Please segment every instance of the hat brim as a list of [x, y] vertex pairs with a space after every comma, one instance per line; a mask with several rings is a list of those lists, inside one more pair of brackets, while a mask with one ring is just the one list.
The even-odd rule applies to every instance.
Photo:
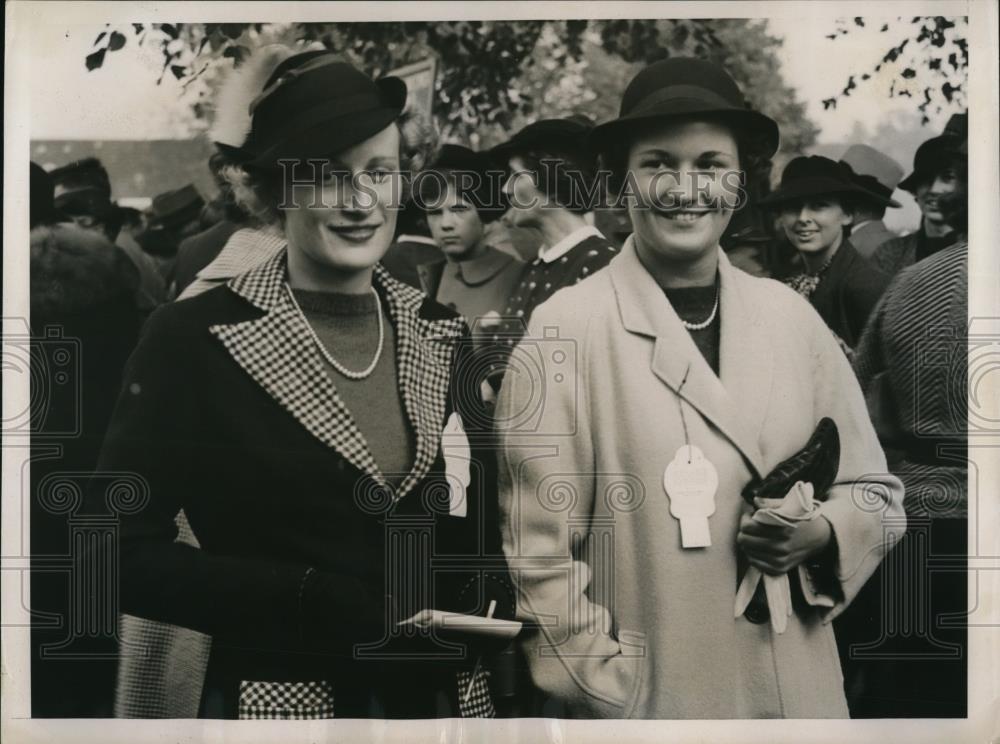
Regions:
[[957, 136], [948, 134], [936, 136], [925, 141], [918, 148], [914, 156], [914, 170], [898, 184], [898, 188], [902, 189], [912, 194], [915, 193], [920, 183], [932, 178], [934, 173], [947, 166], [950, 159], [957, 156], [967, 155], [967, 146], [964, 152], [962, 148], [966, 140]]
[[507, 141], [495, 146], [487, 151], [491, 159], [505, 167], [511, 158], [536, 150], [570, 153], [589, 150], [589, 142], [586, 136], [587, 132], [567, 129], [562, 131], [552, 129], [525, 133], [519, 133]]
[[367, 140], [387, 127], [401, 115], [406, 105], [407, 89], [404, 81], [394, 77], [386, 77], [375, 81], [381, 90], [384, 106], [360, 112], [346, 112], [339, 116], [334, 116], [283, 137], [281, 141], [256, 153], [246, 147], [236, 148], [216, 143], [220, 150], [228, 155], [237, 157], [245, 165], [261, 169], [277, 169], [279, 160], [325, 159]]
[[780, 187], [770, 194], [760, 199], [759, 203], [763, 206], [769, 206], [788, 202], [794, 200], [827, 195], [861, 196], [866, 198], [879, 199], [878, 195], [851, 184], [847, 184], [831, 178], [819, 177], [812, 177], [799, 179]]
[[902, 205], [893, 198], [882, 195], [859, 186], [856, 194], [863, 197], [868, 201], [879, 206], [894, 208], [900, 208]]
[[760, 154], [770, 159], [779, 148], [780, 135], [777, 123], [768, 116], [752, 110], [706, 104], [704, 100], [693, 98], [667, 100], [659, 104], [596, 126], [589, 134], [588, 141], [598, 151], [605, 152], [612, 147], [627, 140], [630, 131], [658, 121], [665, 122], [676, 119], [703, 116], [724, 121], [737, 130], [749, 133], [761, 139], [763, 150]]

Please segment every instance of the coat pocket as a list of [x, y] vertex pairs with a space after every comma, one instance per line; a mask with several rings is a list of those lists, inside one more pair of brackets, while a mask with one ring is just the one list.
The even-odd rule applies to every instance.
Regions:
[[634, 676], [628, 696], [624, 702], [622, 716], [624, 718], [633, 718], [640, 699], [646, 672], [648, 651], [645, 633], [638, 631], [620, 630], [618, 635], [622, 648], [621, 655], [623, 659], [633, 659]]
[[241, 681], [239, 700], [239, 719], [300, 720], [334, 718], [334, 701], [332, 685], [325, 681], [297, 682]]

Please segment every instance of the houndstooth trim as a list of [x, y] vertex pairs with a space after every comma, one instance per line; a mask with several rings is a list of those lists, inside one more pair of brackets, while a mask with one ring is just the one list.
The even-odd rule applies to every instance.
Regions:
[[[318, 439], [339, 451], [347, 460], [385, 487], [385, 481], [365, 440], [325, 371], [307, 322], [295, 308], [284, 290], [287, 252], [283, 250], [268, 261], [229, 282], [229, 287], [267, 314], [251, 321], [211, 326], [209, 330], [222, 342], [230, 354], [264, 389]], [[418, 315], [424, 294], [391, 278], [381, 266], [375, 266], [373, 283], [384, 297], [397, 334], [397, 367], [404, 406], [416, 434], [416, 452], [413, 467], [393, 497], [402, 498], [427, 474], [436, 457], [445, 418], [453, 349], [464, 328], [463, 319], [425, 320]]]
[[327, 681], [301, 682], [281, 682], [241, 681], [240, 686], [238, 713], [239, 719], [260, 720], [309, 720], [334, 718], [334, 699], [332, 686]]
[[488, 683], [489, 672], [477, 669], [470, 696], [466, 703], [465, 698], [472, 672], [463, 671], [457, 672], [458, 694], [458, 700], [460, 716], [464, 718], [496, 718], [496, 712]]

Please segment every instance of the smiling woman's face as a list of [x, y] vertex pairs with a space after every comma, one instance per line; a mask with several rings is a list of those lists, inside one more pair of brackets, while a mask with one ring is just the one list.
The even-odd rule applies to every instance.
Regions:
[[737, 142], [729, 128], [718, 123], [703, 121], [682, 121], [663, 124], [636, 137], [629, 149], [626, 168], [637, 193], [629, 201], [629, 212], [639, 250], [673, 262], [698, 261], [714, 251], [733, 214], [734, 187], [741, 177]]
[[[394, 123], [376, 135], [338, 154], [324, 167], [322, 180], [316, 184], [297, 184], [287, 189], [288, 201], [292, 206], [284, 210], [286, 235], [291, 263], [317, 273], [355, 274], [372, 268], [388, 250], [394, 235], [398, 208], [400, 157], [400, 131]], [[295, 177], [300, 178], [305, 168]]]
[[843, 237], [844, 228], [852, 223], [852, 215], [844, 209], [840, 201], [833, 195], [827, 195], [798, 200], [791, 200], [783, 205], [780, 212], [779, 222], [789, 241], [800, 252], [812, 254], [820, 254], [838, 247]]

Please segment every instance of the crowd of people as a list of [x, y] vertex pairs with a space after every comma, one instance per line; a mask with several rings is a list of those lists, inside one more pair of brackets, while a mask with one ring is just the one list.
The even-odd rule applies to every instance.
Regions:
[[[82, 342], [84, 433], [64, 456], [33, 468], [33, 482], [58, 469], [137, 473], [149, 485], [149, 504], [119, 521], [120, 601], [117, 667], [35, 660], [35, 715], [242, 718], [513, 716], [684, 718], [965, 716], [965, 659], [927, 658], [889, 626], [928, 569], [893, 557], [930, 534], [933, 551], [964, 556], [965, 519], [964, 348], [967, 288], [965, 114], [916, 151], [911, 172], [865, 143], [854, 143], [839, 160], [803, 155], [788, 162], [775, 189], [754, 194], [780, 143], [779, 125], [748, 106], [727, 70], [703, 59], [673, 58], [648, 65], [623, 90], [619, 117], [597, 125], [583, 116], [536, 121], [488, 152], [437, 142], [432, 128], [406, 107], [406, 84], [394, 77], [374, 80], [330, 52], [269, 47], [255, 54], [224, 85], [209, 164], [220, 193], [207, 202], [191, 185], [157, 196], [144, 214], [115, 205], [107, 172], [94, 157], [31, 175], [31, 321], [35, 331], [54, 324]], [[935, 578], [925, 620], [965, 611], [964, 573]], [[954, 365], [931, 373], [916, 368], [931, 325], [951, 323]], [[923, 216], [912, 232], [897, 237], [882, 222], [897, 187], [914, 194]], [[482, 616], [485, 625], [521, 622], [516, 639], [435, 624], [427, 609]], [[58, 551], [54, 516], [33, 512], [33, 543]], [[36, 593], [36, 609], [59, 610], [58, 589]], [[965, 648], [964, 629], [930, 633]], [[287, 163], [323, 162], [307, 179]]]

